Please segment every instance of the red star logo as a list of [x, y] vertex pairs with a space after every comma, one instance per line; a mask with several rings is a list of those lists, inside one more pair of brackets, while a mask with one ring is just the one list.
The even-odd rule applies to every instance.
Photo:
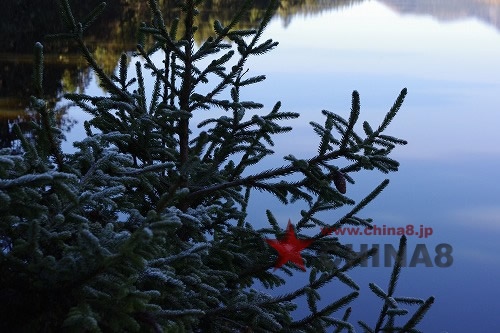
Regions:
[[284, 238], [279, 240], [275, 239], [265, 239], [267, 243], [278, 251], [278, 259], [275, 265], [274, 271], [290, 261], [296, 264], [300, 268], [305, 271], [304, 263], [302, 258], [300, 252], [311, 244], [315, 239], [297, 239], [295, 234], [290, 220], [289, 219], [286, 234]]

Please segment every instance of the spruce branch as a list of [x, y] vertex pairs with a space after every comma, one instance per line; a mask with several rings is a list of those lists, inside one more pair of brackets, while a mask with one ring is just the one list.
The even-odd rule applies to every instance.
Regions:
[[397, 113], [400, 109], [402, 105], [407, 94], [407, 90], [405, 87], [400, 93], [395, 102], [379, 127], [376, 132], [377, 133], [382, 133], [387, 127], [396, 115]]
[[411, 328], [412, 330], [423, 318], [426, 313], [430, 308], [434, 302], [435, 298], [431, 296], [421, 305], [417, 311], [404, 326], [401, 331], [404, 332], [411, 332]]
[[[292, 164], [290, 165], [270, 170], [263, 171], [258, 174], [234, 180], [229, 182], [213, 185], [200, 190], [198, 190], [188, 195], [188, 199], [192, 200], [194, 198], [201, 196], [205, 196], [214, 192], [225, 189], [235, 187], [242, 185], [252, 186], [259, 181], [292, 174], [302, 170], [299, 166]], [[323, 161], [339, 158], [345, 151], [341, 150], [337, 150], [321, 156], [317, 156], [307, 161], [311, 165], [317, 164]]]
[[321, 310], [306, 317], [298, 321], [290, 323], [290, 327], [302, 327], [307, 324], [308, 324], [317, 319], [328, 315], [333, 312], [334, 312], [353, 301], [353, 300], [359, 296], [359, 292], [354, 292], [342, 297], [338, 300], [327, 306]]
[[348, 124], [343, 136], [342, 141], [341, 139], [340, 149], [344, 149], [347, 144], [352, 132], [355, 125], [358, 119], [360, 112], [360, 101], [359, 94], [356, 90], [352, 94], [352, 102], [351, 113], [350, 115]]
[[405, 235], [403, 235], [400, 240], [399, 246], [395, 263], [390, 277], [389, 286], [387, 294], [383, 293], [379, 288], [377, 288], [373, 285], [371, 285], [372, 290], [377, 294], [384, 298], [384, 304], [375, 327], [375, 332], [379, 332], [381, 329], [388, 311], [389, 307], [394, 307], [395, 305], [392, 300], [392, 298], [402, 266], [403, 259], [406, 253], [406, 244], [407, 240]]
[[[352, 308], [350, 307], [349, 306], [346, 310], [342, 319], [343, 322], [347, 322], [347, 321], [349, 318], [352, 311]], [[337, 329], [333, 332], [335, 333], [339, 333], [341, 332], [343, 327], [342, 325], [338, 325]], [[350, 328], [349, 326], [349, 332], [352, 332], [353, 330], [352, 324]]]
[[51, 118], [47, 110], [45, 101], [42, 100], [43, 96], [43, 90], [42, 86], [43, 80], [43, 45], [39, 42], [35, 44], [34, 70], [33, 79], [33, 83], [35, 87], [36, 97], [31, 97], [31, 103], [40, 114], [42, 123], [43, 133], [39, 133], [47, 138], [51, 153], [54, 155], [59, 170], [64, 170], [64, 165], [60, 143], [54, 136], [54, 131]]
[[[274, 297], [256, 305], [260, 308], [291, 301], [311, 290], [317, 289], [323, 286], [339, 274], [347, 271], [359, 265], [363, 261], [372, 256], [376, 253], [376, 249], [371, 249], [360, 254], [352, 260], [346, 263], [342, 268], [333, 270], [331, 273], [325, 273], [318, 279], [305, 286], [300, 288], [293, 292], [278, 297]], [[231, 307], [221, 307], [207, 311], [206, 315], [213, 315], [226, 312], [242, 311], [250, 308], [255, 305], [247, 304]], [[346, 300], [351, 300], [359, 295], [357, 291], [347, 295], [345, 300], [337, 303], [335, 302], [323, 310], [322, 314], [327, 312], [332, 309], [336, 309], [348, 303]], [[267, 269], [272, 268], [271, 264]], [[238, 277], [241, 278], [242, 274]]]
[[[104, 87], [111, 92], [119, 96], [128, 102], [133, 103], [132, 97], [127, 93], [118, 87], [112, 80], [97, 63], [85, 44], [82, 37], [81, 38], [81, 33], [77, 33], [74, 37], [84, 57], [88, 63], [102, 82]], [[81, 29], [81, 23], [78, 27]]]
[[359, 265], [360, 263], [374, 255], [378, 251], [374, 248], [360, 254], [356, 257], [345, 264], [339, 269], [335, 269], [329, 273], [324, 273], [320, 278], [313, 282], [291, 293], [282, 296], [276, 297], [271, 300], [264, 303], [265, 304], [273, 304], [283, 302], [290, 301], [304, 294], [309, 289], [316, 289], [321, 287], [339, 275], [339, 273], [343, 273]]

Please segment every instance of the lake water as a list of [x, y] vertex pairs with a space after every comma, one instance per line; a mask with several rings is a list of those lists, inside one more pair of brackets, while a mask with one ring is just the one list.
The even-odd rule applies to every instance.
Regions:
[[[454, 262], [447, 268], [417, 266], [403, 270], [399, 291], [402, 295], [427, 297], [434, 294], [438, 300], [419, 327], [425, 332], [498, 332], [500, 290], [498, 283], [500, 276], [499, 242], [500, 230], [500, 130], [500, 2], [474, 1], [363, 1], [346, 8], [324, 12], [318, 15], [294, 18], [286, 27], [277, 19], [267, 33], [281, 43], [277, 50], [259, 60], [258, 66], [270, 78], [261, 86], [260, 95], [271, 103], [276, 99], [283, 100], [285, 109], [300, 112], [303, 117], [294, 126], [301, 136], [294, 134], [280, 141], [283, 153], [293, 151], [298, 156], [305, 156], [316, 149], [317, 139], [308, 126], [308, 120], [321, 120], [320, 109], [326, 109], [348, 115], [351, 90], [360, 91], [362, 106], [361, 116], [373, 123], [381, 120], [402, 87], [408, 87], [408, 97], [401, 112], [392, 124], [388, 132], [408, 140], [410, 144], [397, 150], [396, 155], [401, 163], [400, 171], [390, 176], [391, 184], [365, 211], [365, 216], [374, 217], [376, 225], [399, 226], [410, 225], [432, 227], [435, 233], [426, 239], [409, 238], [409, 257], [418, 243], [425, 244], [433, 259], [436, 245], [443, 243], [452, 245]], [[363, 287], [362, 292], [368, 293], [367, 282], [372, 281], [386, 287], [390, 268], [359, 268], [353, 275]], [[380, 303], [374, 295], [360, 297], [355, 318], [374, 323]], [[357, 177], [359, 185], [352, 188], [358, 198], [383, 179], [383, 175]], [[397, 244], [396, 237], [353, 237], [347, 241], [359, 249], [359, 244]], [[288, 219], [298, 219], [299, 210], [288, 207], [279, 210], [279, 219], [284, 225]], [[263, 206], [266, 200], [255, 204], [255, 218], [264, 220]], [[322, 295], [342, 295], [329, 285]], [[332, 216], [332, 223], [339, 216]]]
[[[399, 115], [389, 127], [388, 134], [407, 139], [409, 144], [396, 150], [395, 155], [401, 163], [400, 171], [389, 176], [392, 184], [360, 215], [374, 218], [376, 224], [397, 227], [409, 225], [433, 227], [433, 234], [427, 238], [408, 237], [408, 262], [417, 244], [425, 244], [434, 267], [425, 267], [421, 264], [403, 269], [397, 295], [420, 297], [436, 296], [436, 302], [419, 327], [425, 332], [499, 332], [500, 268], [499, 250], [500, 224], [500, 9], [500, 0], [367, 0], [363, 1], [344, 1], [338, 6], [335, 1], [317, 1], [274, 19], [264, 36], [281, 42], [277, 50], [248, 62], [253, 73], [268, 75], [265, 82], [244, 92], [242, 97], [261, 102], [270, 107], [279, 99], [283, 104], [282, 110], [300, 112], [301, 118], [292, 122], [295, 131], [276, 140], [276, 156], [265, 163], [267, 167], [282, 163], [281, 157], [290, 153], [302, 158], [316, 153], [317, 138], [308, 124], [310, 120], [322, 122], [321, 110], [326, 109], [348, 117], [352, 90], [359, 90], [362, 106], [361, 118], [375, 124], [381, 120], [403, 87], [408, 87], [408, 96]], [[383, 287], [387, 285], [391, 268], [367, 267], [353, 271], [352, 276], [362, 287], [361, 296], [353, 305], [353, 318], [363, 320], [373, 325], [381, 305], [381, 301], [370, 293], [367, 283], [373, 281]], [[269, 196], [258, 194], [251, 201], [250, 218], [257, 226], [266, 224], [265, 209], [272, 209], [282, 226], [299, 219], [301, 206], [283, 206]], [[384, 179], [385, 174], [366, 173], [356, 176], [357, 185], [347, 188], [352, 197], [358, 200]], [[83, 138], [83, 121], [88, 117], [77, 109], [69, 108], [64, 116], [77, 122], [68, 133], [64, 149], [71, 152], [71, 142]], [[355, 249], [360, 249], [360, 244], [398, 244], [396, 236], [343, 237], [345, 243], [352, 243]], [[445, 243], [452, 247], [453, 264], [448, 268], [435, 267], [435, 246]], [[320, 290], [324, 299], [346, 295], [346, 289], [335, 283]], [[80, 88], [88, 94], [102, 94], [93, 76], [89, 73]], [[284, 288], [273, 292], [279, 293], [304, 284], [309, 274], [299, 274]], [[337, 220], [340, 214], [331, 216], [332, 223]], [[306, 312], [298, 311], [297, 317]]]

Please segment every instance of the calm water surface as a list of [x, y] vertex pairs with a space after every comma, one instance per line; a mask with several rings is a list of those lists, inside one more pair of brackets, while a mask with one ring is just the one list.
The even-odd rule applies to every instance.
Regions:
[[[447, 268], [417, 266], [403, 269], [397, 296], [427, 297], [434, 294], [438, 300], [419, 327], [425, 332], [499, 332], [500, 260], [498, 255], [500, 234], [500, 130], [500, 1], [489, 0], [367, 0], [346, 2], [341, 6], [334, 6], [335, 2], [319, 1], [308, 10], [274, 19], [265, 36], [279, 41], [281, 45], [273, 52], [247, 63], [254, 74], [266, 74], [269, 78], [265, 82], [244, 92], [243, 97], [262, 102], [269, 108], [279, 99], [284, 103], [282, 109], [301, 113], [301, 119], [292, 122], [295, 131], [276, 140], [276, 156], [266, 162], [267, 167], [282, 163], [281, 157], [290, 153], [305, 157], [315, 153], [318, 141], [309, 125], [309, 121], [323, 121], [320, 110], [325, 109], [347, 116], [350, 106], [350, 95], [355, 88], [361, 93], [362, 118], [374, 125], [381, 120], [402, 88], [407, 86], [409, 93], [401, 113], [389, 127], [388, 133], [408, 140], [409, 144], [396, 150], [395, 155], [401, 163], [400, 171], [389, 176], [392, 184], [364, 212], [363, 216], [374, 218], [377, 225], [404, 226], [410, 224], [434, 228], [434, 234], [425, 240], [410, 236], [408, 262], [416, 244], [425, 244], [433, 260], [435, 255], [435, 246], [444, 243], [452, 245], [453, 265]], [[361, 296], [354, 304], [353, 318], [374, 324], [381, 302], [369, 292], [368, 283], [372, 281], [383, 287], [387, 285], [391, 268], [358, 268], [352, 275], [362, 287]], [[265, 209], [272, 209], [282, 225], [299, 219], [300, 205], [284, 206], [266, 195], [256, 194], [251, 202], [250, 219], [257, 225], [266, 225]], [[385, 178], [383, 174], [368, 173], [357, 175], [357, 185], [348, 188], [353, 198], [359, 199]], [[77, 122], [68, 133], [64, 149], [71, 152], [73, 141], [83, 138], [83, 121], [89, 117], [77, 109], [69, 108], [65, 116]], [[357, 250], [361, 244], [398, 244], [397, 236], [345, 237]], [[340, 297], [348, 292], [336, 282], [321, 290], [323, 298]], [[86, 83], [80, 88], [88, 94], [103, 94], [92, 75], [88, 73]], [[273, 292], [280, 293], [305, 283], [308, 275], [299, 273], [292, 284]], [[303, 299], [297, 316], [303, 315], [307, 305]], [[342, 215], [325, 216], [333, 222]], [[199, 120], [208, 115], [201, 113], [194, 118]]]
[[[326, 12], [313, 17], [295, 18], [286, 28], [277, 20], [267, 33], [282, 43], [277, 51], [259, 60], [258, 65], [270, 78], [258, 91], [265, 100], [282, 99], [286, 109], [300, 112], [303, 116], [294, 127], [301, 135], [294, 134], [280, 141], [282, 151], [300, 151], [304, 157], [317, 148], [317, 140], [308, 126], [308, 120], [321, 120], [320, 109], [326, 109], [348, 115], [350, 90], [356, 89], [361, 93], [362, 117], [373, 123], [380, 121], [401, 88], [407, 86], [409, 94], [401, 113], [387, 132], [408, 139], [409, 145], [398, 149], [396, 153], [401, 163], [401, 171], [390, 176], [391, 185], [364, 213], [374, 218], [376, 224], [390, 226], [421, 225], [434, 227], [434, 234], [426, 239], [409, 238], [409, 257], [417, 244], [424, 243], [433, 258], [436, 244], [447, 243], [453, 247], [453, 265], [448, 268], [418, 266], [404, 269], [399, 287], [400, 295], [426, 297], [434, 294], [438, 300], [420, 326], [424, 332], [499, 332], [500, 260], [498, 256], [500, 229], [500, 130], [500, 2], [474, 1], [364, 1], [342, 10]], [[374, 281], [383, 287], [387, 285], [390, 268], [359, 268], [353, 275], [367, 293], [367, 282]], [[374, 308], [381, 304], [376, 297], [366, 293], [360, 299], [355, 317], [372, 323], [376, 320]], [[357, 177], [358, 186], [352, 188], [353, 196], [360, 198], [385, 176], [369, 174]], [[373, 244], [398, 243], [396, 238], [373, 236], [348, 240], [358, 249], [361, 243]], [[279, 217], [284, 225], [289, 218], [298, 219], [299, 208], [287, 207], [279, 210]], [[263, 201], [255, 202], [255, 219], [264, 220]], [[323, 295], [343, 295], [342, 291], [330, 286], [325, 288]], [[339, 216], [332, 216], [334, 222]]]

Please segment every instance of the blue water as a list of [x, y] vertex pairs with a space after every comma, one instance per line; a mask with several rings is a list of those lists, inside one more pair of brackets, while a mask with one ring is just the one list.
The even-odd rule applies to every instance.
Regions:
[[[278, 99], [284, 103], [282, 109], [301, 113], [301, 118], [290, 122], [295, 131], [276, 140], [276, 155], [264, 163], [269, 167], [282, 163], [282, 157], [290, 153], [298, 157], [312, 156], [316, 152], [318, 140], [308, 124], [311, 120], [322, 121], [321, 110], [326, 109], [348, 116], [351, 92], [355, 89], [361, 93], [362, 118], [374, 125], [381, 120], [402, 88], [407, 87], [409, 93], [401, 112], [389, 128], [388, 134], [407, 139], [409, 144], [396, 150], [395, 155], [401, 163], [400, 171], [388, 176], [392, 184], [360, 215], [374, 218], [377, 225], [398, 226], [414, 225], [434, 228], [434, 234], [427, 238], [409, 237], [408, 246], [410, 254], [418, 243], [425, 244], [433, 260], [435, 255], [434, 246], [444, 243], [452, 246], [453, 264], [448, 268], [416, 266], [403, 269], [397, 296], [436, 297], [436, 302], [419, 327], [423, 332], [499, 332], [500, 262], [498, 257], [500, 229], [500, 130], [500, 1], [394, 1], [363, 1], [339, 10], [325, 11], [318, 15], [293, 17], [286, 25], [279, 19], [274, 20], [264, 36], [278, 40], [280, 44], [276, 51], [248, 62], [252, 73], [268, 75], [268, 79], [262, 84], [243, 93], [242, 98], [263, 102], [269, 109]], [[368, 290], [368, 282], [374, 282], [386, 289], [391, 268], [365, 267], [353, 271], [352, 276], [362, 287], [361, 296], [353, 305], [354, 312], [351, 318], [364, 320], [373, 326], [382, 303]], [[256, 193], [251, 199], [249, 220], [257, 226], [266, 225], [265, 209], [272, 209], [282, 226], [299, 219], [300, 205], [283, 206], [275, 199]], [[359, 200], [387, 176], [377, 173], [365, 173], [356, 177], [357, 185], [348, 187], [348, 194]], [[344, 243], [352, 243], [356, 250], [360, 244], [399, 244], [395, 236], [343, 237]], [[64, 150], [71, 151], [71, 142], [82, 137], [82, 120], [86, 118], [80, 111], [70, 110], [72, 116], [81, 122], [69, 134]], [[320, 290], [324, 299], [337, 298], [349, 293], [343, 285], [336, 282]], [[272, 292], [278, 294], [305, 284], [308, 274], [299, 272], [286, 287]], [[85, 93], [101, 93], [94, 80]], [[307, 306], [302, 299], [298, 317], [306, 313]], [[341, 213], [325, 217], [333, 222], [340, 218]], [[201, 119], [208, 114], [199, 114], [194, 119]]]

